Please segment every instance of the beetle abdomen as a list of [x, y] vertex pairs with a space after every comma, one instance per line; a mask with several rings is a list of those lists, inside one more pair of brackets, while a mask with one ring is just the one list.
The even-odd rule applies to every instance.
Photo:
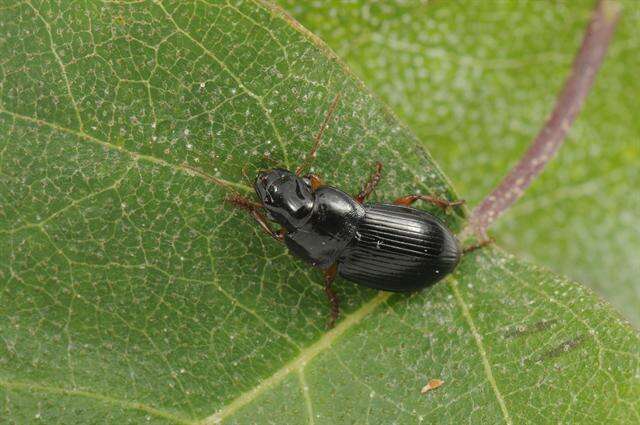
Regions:
[[365, 204], [365, 215], [358, 223], [356, 235], [352, 243], [343, 253], [338, 262], [338, 272], [342, 277], [360, 284], [382, 290], [403, 292], [416, 290], [436, 282], [454, 270], [460, 258], [460, 248], [454, 235], [434, 216], [424, 211], [404, 206], [388, 204]]

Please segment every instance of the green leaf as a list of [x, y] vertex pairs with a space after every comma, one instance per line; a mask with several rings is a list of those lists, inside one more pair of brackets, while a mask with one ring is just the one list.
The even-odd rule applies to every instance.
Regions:
[[[336, 2], [281, 1], [301, 22], [324, 39], [374, 91], [404, 119], [438, 160], [469, 205], [477, 205], [519, 159], [551, 111], [556, 96], [565, 80], [594, 6], [594, 0], [563, 2], [409, 2], [403, 5], [372, 4], [363, 0], [343, 6]], [[621, 0], [622, 16], [606, 59], [583, 111], [558, 155], [520, 201], [498, 224], [493, 235], [506, 247], [591, 286], [618, 307], [636, 326], [640, 326], [640, 258], [637, 254], [640, 240], [637, 224], [640, 220], [640, 197], [636, 195], [640, 174], [639, 78], [640, 8], [637, 0]]]
[[[291, 168], [304, 157], [334, 95], [342, 93], [339, 110], [328, 128], [314, 168], [332, 184], [355, 192], [377, 159], [385, 162], [385, 179], [375, 197], [386, 200], [418, 190], [452, 198], [456, 196], [430, 157], [417, 147], [418, 142], [348, 71], [320, 41], [272, 6], [252, 3], [224, 4], [198, 2], [53, 4], [32, 2], [4, 5], [0, 17], [0, 286], [0, 410], [8, 423], [195, 423], [201, 421], [300, 423], [415, 422], [421, 418], [446, 422], [543, 421], [560, 412], [566, 421], [637, 420], [640, 386], [637, 375], [640, 341], [634, 331], [585, 289], [491, 249], [466, 257], [454, 276], [428, 290], [409, 296], [377, 292], [339, 281], [344, 319], [330, 332], [325, 329], [328, 310], [317, 273], [289, 257], [284, 249], [262, 234], [248, 217], [223, 201], [230, 192], [251, 193], [242, 173], [266, 166], [265, 152]], [[442, 217], [456, 231], [465, 224], [461, 211]], [[432, 377], [446, 381], [442, 387], [422, 395], [420, 390]]]

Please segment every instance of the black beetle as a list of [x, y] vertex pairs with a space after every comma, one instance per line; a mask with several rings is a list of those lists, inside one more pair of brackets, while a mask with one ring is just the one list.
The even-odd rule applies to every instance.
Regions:
[[[462, 251], [455, 236], [440, 220], [430, 213], [409, 207], [417, 200], [428, 201], [444, 209], [463, 203], [463, 200], [452, 202], [425, 195], [411, 195], [400, 198], [391, 203], [363, 203], [380, 181], [382, 164], [377, 162], [375, 172], [357, 196], [353, 197], [334, 187], [323, 185], [320, 178], [315, 174], [301, 175], [306, 163], [315, 157], [323, 131], [338, 103], [337, 95], [316, 137], [314, 146], [302, 165], [293, 172], [280, 168], [260, 172], [253, 185], [261, 203], [238, 196], [230, 197], [229, 201], [246, 210], [255, 218], [262, 229], [275, 239], [284, 243], [293, 255], [324, 271], [325, 279], [325, 291], [332, 304], [330, 328], [339, 314], [338, 299], [331, 286], [337, 274], [350, 281], [383, 291], [406, 292], [419, 290], [440, 280], [454, 270], [460, 259]], [[271, 228], [269, 221], [278, 223], [282, 228], [277, 232]]]

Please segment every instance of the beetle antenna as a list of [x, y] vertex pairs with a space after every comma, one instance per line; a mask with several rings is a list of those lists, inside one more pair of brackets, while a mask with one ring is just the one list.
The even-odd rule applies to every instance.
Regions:
[[279, 161], [274, 158], [268, 153], [264, 153], [262, 157], [263, 160], [267, 161], [276, 166], [281, 166]]
[[296, 170], [295, 175], [300, 176], [303, 170], [310, 165], [310, 163], [314, 160], [322, 138], [322, 136], [338, 105], [340, 97], [340, 92], [335, 97], [331, 104], [323, 122], [314, 139], [314, 144], [312, 148], [305, 158], [300, 166]]

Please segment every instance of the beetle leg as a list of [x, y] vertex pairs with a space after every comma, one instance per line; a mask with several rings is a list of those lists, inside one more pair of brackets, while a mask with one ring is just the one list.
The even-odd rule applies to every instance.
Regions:
[[495, 242], [493, 238], [490, 238], [479, 242], [475, 244], [473, 244], [463, 248], [462, 251], [463, 255], [493, 243]]
[[360, 192], [355, 198], [358, 203], [362, 204], [373, 191], [380, 181], [381, 177], [382, 163], [380, 162], [376, 162], [375, 170], [373, 174], [369, 178], [369, 179]]
[[269, 153], [263, 153], [262, 159], [267, 161], [276, 166], [276, 167], [281, 166], [280, 162], [272, 157]]
[[263, 207], [261, 204], [239, 195], [228, 195], [224, 200], [228, 202], [239, 208], [243, 209], [247, 211], [262, 209]]
[[285, 233], [283, 228], [278, 231], [274, 231], [271, 227], [266, 217], [262, 212], [256, 210], [252, 210], [251, 214], [258, 223], [261, 228], [270, 236], [279, 242], [284, 242], [284, 237]]
[[339, 315], [339, 301], [338, 297], [332, 288], [332, 285], [335, 279], [337, 271], [337, 266], [335, 264], [330, 267], [324, 271], [324, 291], [327, 296], [330, 303], [331, 309], [331, 313], [330, 320], [328, 324], [328, 328], [330, 329], [334, 327], [335, 322]]
[[248, 171], [247, 171], [249, 163], [245, 163], [241, 170], [243, 177], [247, 183], [251, 186], [253, 186], [253, 179], [248, 175]]
[[324, 184], [322, 180], [318, 175], [314, 174], [308, 174], [304, 176], [305, 178], [309, 179], [311, 187], [312, 192], [314, 192], [320, 187], [324, 185]]
[[393, 203], [397, 205], [410, 206], [415, 202], [419, 200], [425, 201], [430, 203], [440, 208], [445, 211], [451, 207], [460, 205], [464, 204], [465, 200], [450, 201], [432, 196], [428, 195], [410, 195], [396, 199]]
[[260, 204], [238, 195], [227, 197], [226, 201], [248, 212], [256, 221], [262, 230], [277, 241], [282, 242], [284, 241], [284, 229], [275, 232], [271, 227], [267, 218], [260, 210], [264, 207]]

